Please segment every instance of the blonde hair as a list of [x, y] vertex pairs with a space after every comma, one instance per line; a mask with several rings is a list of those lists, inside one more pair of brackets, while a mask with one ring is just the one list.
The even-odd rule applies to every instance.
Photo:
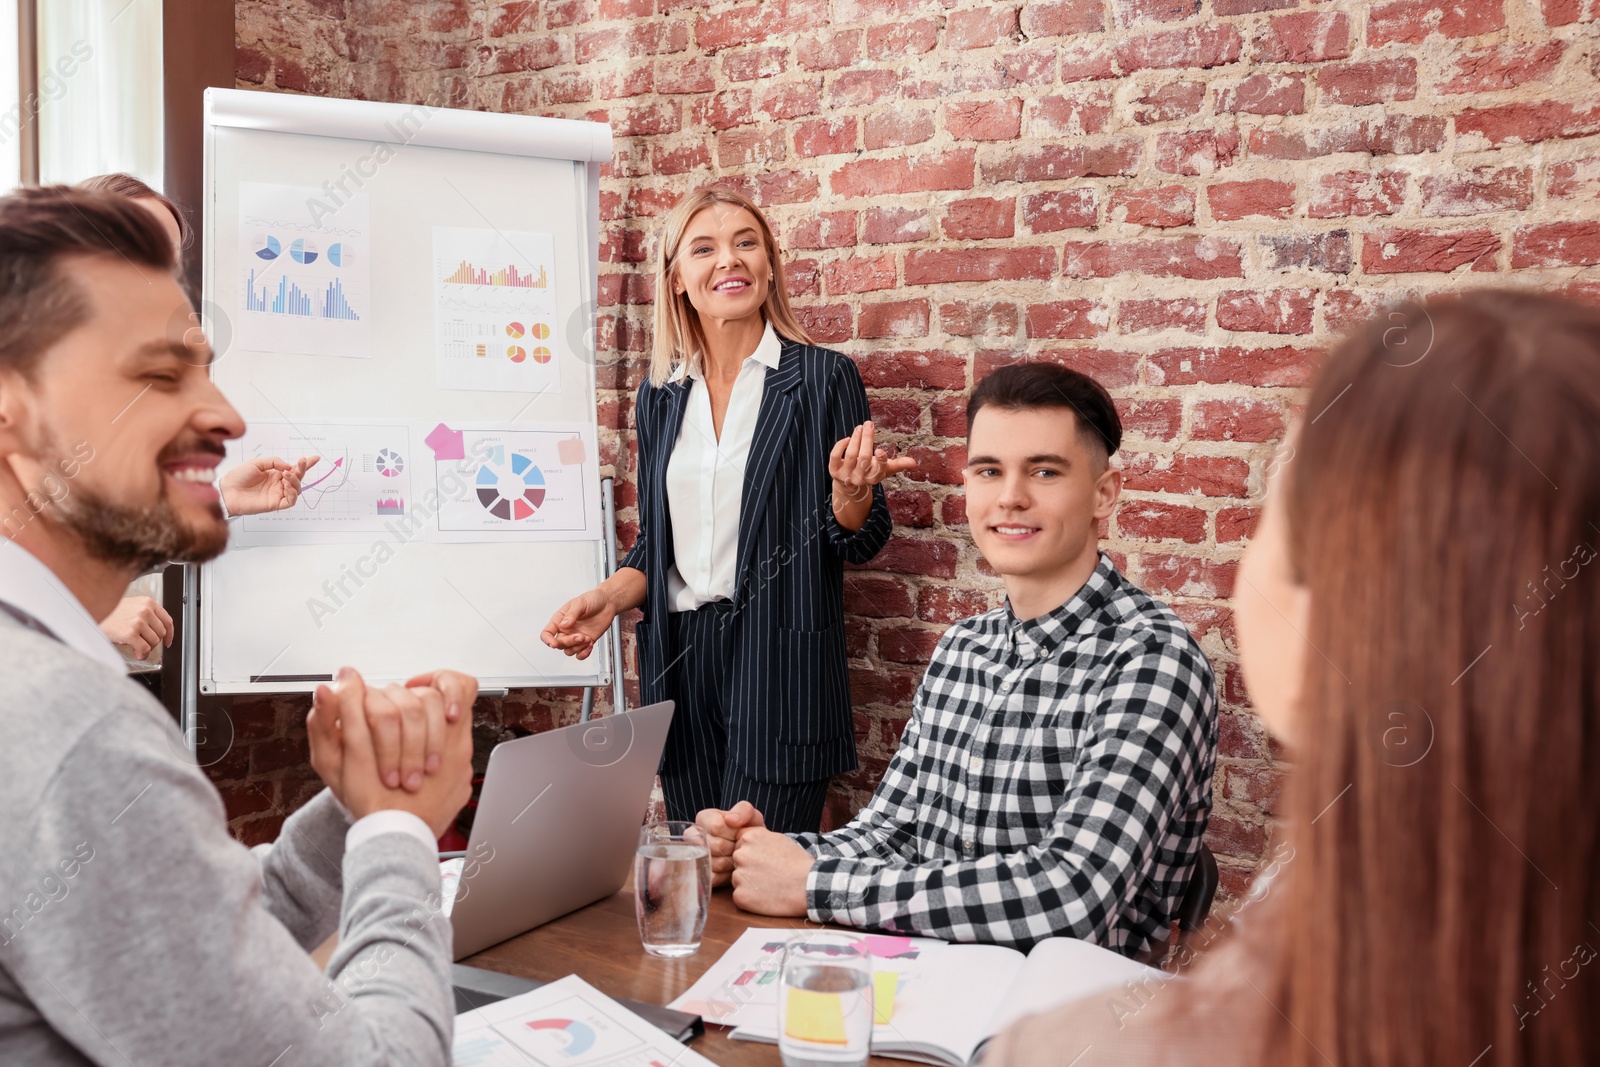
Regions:
[[705, 339], [698, 314], [685, 294], [674, 291], [672, 283], [677, 267], [677, 252], [691, 220], [702, 210], [718, 203], [746, 209], [756, 220], [764, 242], [771, 268], [770, 288], [762, 308], [764, 318], [781, 338], [810, 345], [811, 339], [796, 318], [789, 302], [783, 264], [771, 225], [754, 202], [741, 193], [724, 187], [703, 187], [686, 194], [666, 217], [658, 250], [655, 277], [654, 336], [649, 378], [653, 385], [662, 386], [679, 363], [688, 361], [704, 349]]

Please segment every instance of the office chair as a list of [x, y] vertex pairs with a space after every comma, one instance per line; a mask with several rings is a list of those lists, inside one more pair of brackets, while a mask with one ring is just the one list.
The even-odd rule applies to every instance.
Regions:
[[1201, 930], [1209, 915], [1219, 883], [1219, 872], [1215, 857], [1207, 845], [1202, 842], [1184, 895], [1172, 920], [1170, 934], [1166, 942], [1154, 945], [1141, 957], [1141, 962], [1166, 969], [1173, 963], [1184, 938]]

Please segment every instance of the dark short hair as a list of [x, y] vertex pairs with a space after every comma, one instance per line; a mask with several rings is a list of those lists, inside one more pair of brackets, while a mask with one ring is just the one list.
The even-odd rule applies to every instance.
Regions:
[[967, 429], [969, 437], [976, 414], [987, 405], [1012, 411], [1045, 408], [1065, 408], [1075, 413], [1077, 427], [1086, 447], [1092, 452], [1103, 451], [1107, 460], [1120, 446], [1122, 427], [1114, 402], [1104, 387], [1092, 377], [1056, 363], [1029, 361], [1003, 367], [990, 373], [974, 388], [967, 405]]
[[0, 368], [30, 372], [43, 352], [86, 319], [90, 309], [85, 291], [61, 264], [68, 257], [85, 255], [118, 258], [135, 266], [149, 267], [170, 278], [173, 252], [168, 236], [148, 211], [122, 196], [58, 185], [19, 189], [0, 197]]
[[185, 215], [176, 202], [135, 176], [122, 172], [115, 172], [87, 178], [77, 184], [79, 188], [90, 191], [116, 194], [135, 200], [152, 200], [162, 205], [173, 216], [179, 231], [179, 243], [174, 258], [190, 245], [193, 231]]

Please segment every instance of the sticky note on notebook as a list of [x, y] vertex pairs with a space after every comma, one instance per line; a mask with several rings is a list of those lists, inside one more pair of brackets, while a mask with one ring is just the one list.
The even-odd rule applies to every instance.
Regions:
[[798, 1040], [829, 1044], [847, 1045], [841, 994], [789, 988], [787, 992], [785, 1030], [786, 1036]]
[[895, 971], [879, 971], [874, 973], [874, 1024], [889, 1024], [893, 1016], [895, 997], [900, 975]]
[[901, 936], [867, 935], [860, 944], [865, 946], [865, 950], [873, 956], [885, 959], [891, 959], [914, 954], [912, 946], [911, 938]]

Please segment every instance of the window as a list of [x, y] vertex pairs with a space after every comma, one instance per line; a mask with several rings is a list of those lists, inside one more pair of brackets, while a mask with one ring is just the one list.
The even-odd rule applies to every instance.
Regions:
[[[163, 188], [162, 0], [37, 0], [38, 24], [39, 182], [76, 182], [100, 173], [126, 171], [158, 189]], [[0, 0], [0, 6], [14, 6], [17, 0]]]
[[19, 15], [16, 0], [0, 0], [0, 191], [11, 189], [20, 182], [20, 128], [23, 118], [20, 96], [20, 56], [18, 38]]

